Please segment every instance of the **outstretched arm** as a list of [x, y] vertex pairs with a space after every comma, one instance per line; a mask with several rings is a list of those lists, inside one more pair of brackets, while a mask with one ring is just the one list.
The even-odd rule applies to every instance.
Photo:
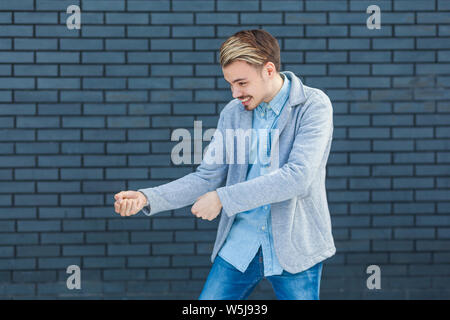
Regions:
[[216, 164], [210, 152], [207, 152], [201, 163], [195, 171], [183, 177], [166, 184], [160, 186], [136, 190], [141, 192], [147, 197], [149, 204], [142, 209], [146, 215], [150, 216], [159, 212], [181, 208], [194, 203], [198, 197], [223, 185], [225, 181], [228, 169], [225, 159], [225, 148], [221, 137], [225, 137], [222, 112], [219, 119], [217, 128], [208, 147], [208, 151], [213, 150], [217, 153], [220, 149], [223, 156]]

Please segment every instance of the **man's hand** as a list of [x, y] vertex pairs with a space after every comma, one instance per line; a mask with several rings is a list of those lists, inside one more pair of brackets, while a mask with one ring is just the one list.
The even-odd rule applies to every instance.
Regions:
[[134, 215], [140, 211], [146, 204], [147, 200], [145, 196], [141, 192], [133, 191], [122, 191], [114, 195], [115, 201], [114, 205], [115, 209], [115, 212], [123, 216], [129, 216]]
[[205, 219], [210, 221], [216, 218], [219, 214], [221, 210], [222, 206], [220, 199], [216, 191], [212, 191], [205, 194], [199, 197], [192, 207], [191, 210], [192, 213], [199, 218]]

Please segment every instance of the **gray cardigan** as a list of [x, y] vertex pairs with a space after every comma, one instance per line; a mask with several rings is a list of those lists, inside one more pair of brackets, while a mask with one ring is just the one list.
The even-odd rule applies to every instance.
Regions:
[[[196, 171], [164, 185], [138, 190], [144, 193], [150, 203], [142, 211], [149, 216], [160, 212], [192, 205], [198, 197], [210, 191], [216, 190], [223, 206], [211, 259], [212, 263], [225, 240], [234, 220], [235, 214], [271, 203], [272, 228], [275, 252], [283, 269], [291, 273], [301, 272], [334, 255], [336, 251], [332, 234], [331, 223], [325, 187], [326, 165], [330, 150], [333, 132], [333, 111], [331, 101], [322, 90], [303, 85], [299, 78], [289, 71], [283, 72], [291, 81], [291, 89], [289, 98], [278, 120], [278, 134], [272, 137], [271, 146], [276, 145], [277, 163], [270, 173], [245, 181], [248, 165], [249, 149], [245, 147], [245, 163], [235, 161], [230, 164], [227, 145], [228, 141], [219, 143], [219, 137], [226, 137], [226, 129], [239, 129], [247, 130], [252, 128], [252, 111], [247, 111], [238, 99], [231, 100], [221, 111], [216, 131], [208, 147], [210, 151], [223, 147], [223, 161], [215, 164], [206, 154]], [[234, 152], [238, 148], [234, 140]]]

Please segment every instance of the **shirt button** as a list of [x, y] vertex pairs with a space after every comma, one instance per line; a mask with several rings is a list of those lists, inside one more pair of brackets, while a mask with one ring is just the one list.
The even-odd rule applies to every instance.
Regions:
[[264, 205], [264, 209], [267, 210], [268, 208], [267, 204], [265, 207]]
[[265, 226], [263, 226], [260, 228], [264, 231], [265, 230]]

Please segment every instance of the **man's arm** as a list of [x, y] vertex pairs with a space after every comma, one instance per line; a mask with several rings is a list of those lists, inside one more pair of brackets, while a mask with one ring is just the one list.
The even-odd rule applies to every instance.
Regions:
[[142, 209], [145, 214], [150, 216], [159, 212], [181, 208], [194, 203], [198, 197], [223, 185], [225, 181], [228, 169], [225, 159], [225, 145], [221, 137], [225, 137], [223, 121], [223, 110], [219, 118], [217, 128], [208, 146], [208, 150], [215, 150], [216, 153], [220, 148], [222, 151], [222, 158], [219, 164], [214, 163], [210, 152], [206, 152], [205, 157], [195, 171], [181, 178], [160, 186], [136, 190], [142, 192], [147, 198], [149, 204]]
[[224, 212], [229, 216], [268, 204], [284, 201], [298, 196], [303, 197], [308, 195], [308, 191], [325, 154], [333, 132], [333, 112], [331, 102], [326, 95], [318, 95], [308, 108], [303, 115], [302, 124], [295, 138], [287, 163], [280, 168], [270, 173], [234, 185], [222, 187], [216, 190], [222, 204]]

